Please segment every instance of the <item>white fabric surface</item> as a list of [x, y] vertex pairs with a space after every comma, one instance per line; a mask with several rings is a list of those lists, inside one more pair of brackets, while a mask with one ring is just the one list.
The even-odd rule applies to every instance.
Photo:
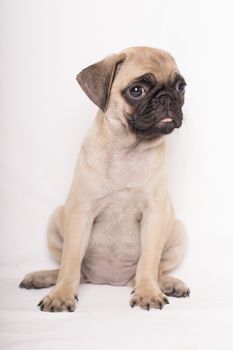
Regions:
[[[129, 302], [131, 289], [127, 287], [118, 287], [102, 285], [81, 285], [79, 292], [79, 302], [75, 313], [50, 313], [42, 312], [35, 306], [48, 291], [44, 289], [38, 290], [22, 290], [18, 288], [18, 284], [25, 273], [35, 269], [23, 264], [3, 268], [1, 275], [0, 301], [1, 313], [1, 349], [34, 350], [48, 349], [50, 348], [59, 350], [68, 349], [135, 349], [184, 350], [233, 350], [233, 309], [232, 292], [233, 284], [231, 270], [232, 264], [231, 247], [227, 244], [221, 245], [221, 243], [213, 240], [207, 261], [203, 248], [197, 253], [191, 251], [182, 269], [174, 274], [185, 280], [191, 289], [191, 297], [183, 299], [169, 298], [170, 302], [163, 310], [154, 310], [146, 311], [138, 308], [130, 309]], [[219, 262], [216, 253], [225, 249], [224, 257]], [[192, 258], [196, 259], [195, 263], [191, 263]]]

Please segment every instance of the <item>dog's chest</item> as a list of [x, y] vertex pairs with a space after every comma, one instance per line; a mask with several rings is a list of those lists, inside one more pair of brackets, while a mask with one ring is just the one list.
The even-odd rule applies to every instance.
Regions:
[[87, 280], [93, 283], [105, 283], [119, 285], [125, 284], [135, 275], [136, 267], [140, 253], [139, 232], [139, 228], [141, 216], [141, 209], [135, 195], [126, 191], [122, 191], [111, 195], [109, 198], [105, 198], [106, 204], [104, 208], [97, 218], [93, 226], [90, 242], [83, 263], [82, 270]]
[[135, 152], [127, 153], [116, 152], [110, 155], [106, 162], [106, 174], [110, 181], [112, 185], [117, 185], [121, 188], [142, 188], [147, 182], [148, 177], [151, 169], [153, 167], [154, 161], [148, 154], [144, 153], [139, 153]]

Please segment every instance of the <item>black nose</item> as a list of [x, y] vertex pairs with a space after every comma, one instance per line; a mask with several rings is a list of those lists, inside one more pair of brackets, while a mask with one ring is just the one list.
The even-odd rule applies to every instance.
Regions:
[[172, 100], [170, 96], [166, 94], [165, 96], [165, 94], [160, 96], [159, 97], [159, 102], [164, 106], [168, 108], [169, 108], [172, 101]]

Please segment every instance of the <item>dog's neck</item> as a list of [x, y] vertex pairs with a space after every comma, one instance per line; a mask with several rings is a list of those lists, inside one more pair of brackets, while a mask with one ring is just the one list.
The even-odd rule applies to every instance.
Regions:
[[128, 126], [123, 124], [120, 119], [112, 118], [105, 114], [99, 109], [94, 124], [93, 131], [95, 134], [94, 140], [101, 148], [109, 145], [113, 146], [115, 150], [117, 149], [120, 151], [127, 152], [135, 151], [142, 152], [148, 149], [157, 148], [164, 144], [165, 140], [165, 136], [152, 140], [144, 140], [140, 139], [134, 134], [129, 130]]
[[80, 154], [80, 160], [90, 168], [96, 171], [104, 179], [108, 178], [110, 183], [115, 185], [114, 189], [122, 189], [122, 185], [128, 188], [140, 186], [143, 181], [152, 173], [164, 177], [165, 169], [164, 157], [165, 147], [165, 142], [164, 137], [150, 142], [140, 141], [136, 139], [135, 135], [130, 132], [123, 126], [113, 124], [109, 118], [101, 112], [99, 112], [82, 146]]

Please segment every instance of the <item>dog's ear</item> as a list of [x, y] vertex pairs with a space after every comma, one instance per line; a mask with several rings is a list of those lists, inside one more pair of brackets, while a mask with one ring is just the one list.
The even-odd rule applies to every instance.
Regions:
[[78, 74], [76, 78], [78, 82], [83, 90], [92, 101], [104, 112], [106, 111], [110, 94], [111, 88], [116, 72], [117, 68], [124, 60], [126, 55], [123, 53], [121, 54], [115, 54], [108, 57], [94, 64], [89, 66], [83, 70]]

